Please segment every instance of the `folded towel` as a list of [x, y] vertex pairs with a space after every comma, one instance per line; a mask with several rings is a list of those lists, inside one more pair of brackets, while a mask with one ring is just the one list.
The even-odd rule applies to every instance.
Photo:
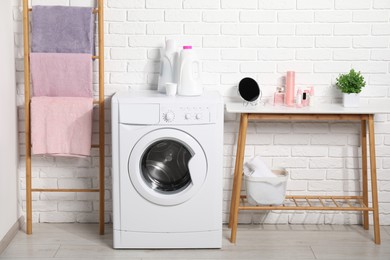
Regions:
[[32, 154], [41, 154], [59, 156], [90, 156], [92, 132], [92, 122], [93, 102], [93, 98], [65, 97], [32, 97], [31, 102], [31, 128]]
[[94, 49], [94, 19], [93, 8], [85, 7], [51, 6], [32, 6], [32, 23], [31, 46], [32, 52], [42, 52], [75, 53], [87, 53], [92, 54]]
[[78, 97], [92, 97], [93, 93], [92, 92], [92, 59], [90, 54], [77, 54], [71, 53], [67, 54], [63, 53], [30, 53], [33, 96], [49, 96]]

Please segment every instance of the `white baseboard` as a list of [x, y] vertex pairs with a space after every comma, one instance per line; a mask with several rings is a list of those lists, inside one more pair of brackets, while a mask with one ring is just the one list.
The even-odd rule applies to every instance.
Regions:
[[5, 250], [17, 233], [20, 228], [20, 225], [21, 219], [20, 217], [10, 229], [4, 237], [0, 242], [0, 254]]

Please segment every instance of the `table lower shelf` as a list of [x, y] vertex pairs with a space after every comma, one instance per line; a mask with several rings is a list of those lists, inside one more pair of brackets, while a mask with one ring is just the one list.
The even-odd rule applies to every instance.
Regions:
[[373, 207], [368, 207], [364, 202], [362, 196], [287, 196], [283, 204], [281, 205], [249, 205], [246, 199], [246, 195], [240, 195], [241, 201], [240, 205], [238, 209], [241, 210], [317, 210], [340, 211], [373, 211]]

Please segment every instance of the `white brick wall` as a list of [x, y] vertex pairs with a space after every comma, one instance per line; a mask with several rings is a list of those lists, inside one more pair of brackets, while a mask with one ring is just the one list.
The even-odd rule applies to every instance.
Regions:
[[[362, 92], [363, 102], [378, 101], [388, 106], [390, 99], [390, 0], [384, 0], [140, 0], [105, 0], [105, 69], [107, 104], [111, 94], [118, 90], [126, 90], [130, 87], [156, 89], [159, 66], [159, 50], [167, 39], [174, 38], [180, 45], [192, 44], [198, 52], [202, 63], [204, 88], [217, 89], [227, 97], [236, 96], [235, 86], [240, 79], [247, 76], [254, 77], [263, 89], [265, 99], [269, 98], [277, 86], [281, 86], [286, 70], [297, 70], [296, 82], [299, 87], [314, 86], [321, 102], [340, 102], [341, 93], [334, 87], [335, 77], [353, 67], [363, 72], [368, 85]], [[288, 184], [288, 193], [303, 194], [353, 194], [360, 190], [360, 171], [359, 124], [347, 123], [319, 122], [266, 122], [249, 124], [245, 158], [260, 154], [271, 167], [288, 167], [291, 174]], [[93, 148], [91, 159], [69, 159], [45, 157], [33, 157], [33, 184], [38, 187], [63, 188], [97, 188], [98, 152]], [[74, 193], [33, 193], [34, 209], [33, 222], [96, 222], [98, 218], [98, 198], [96, 194]], [[390, 114], [376, 117], [377, 165], [381, 223], [390, 226]], [[241, 212], [239, 218], [240, 223], [329, 223], [340, 224], [361, 222], [360, 214], [333, 212], [287, 212], [255, 213]], [[25, 206], [23, 86], [23, 54], [21, 1], [13, 0], [14, 7], [17, 83], [19, 108], [20, 180], [20, 206], [23, 213]], [[224, 222], [228, 218], [233, 169], [235, 160], [238, 119], [237, 115], [225, 114], [224, 175], [224, 197], [223, 208]], [[106, 221], [112, 221], [111, 184], [110, 110], [108, 105], [107, 111], [106, 132]], [[95, 0], [31, 0], [32, 4], [87, 6], [94, 5]], [[94, 141], [98, 133], [96, 120], [94, 124]]]

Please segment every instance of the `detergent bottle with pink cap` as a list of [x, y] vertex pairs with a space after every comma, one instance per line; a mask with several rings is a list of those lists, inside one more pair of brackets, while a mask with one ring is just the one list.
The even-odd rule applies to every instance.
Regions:
[[191, 46], [184, 46], [180, 54], [180, 58], [178, 78], [178, 95], [187, 96], [195, 96], [202, 95], [203, 89], [201, 82], [200, 75], [200, 63], [194, 51]]

